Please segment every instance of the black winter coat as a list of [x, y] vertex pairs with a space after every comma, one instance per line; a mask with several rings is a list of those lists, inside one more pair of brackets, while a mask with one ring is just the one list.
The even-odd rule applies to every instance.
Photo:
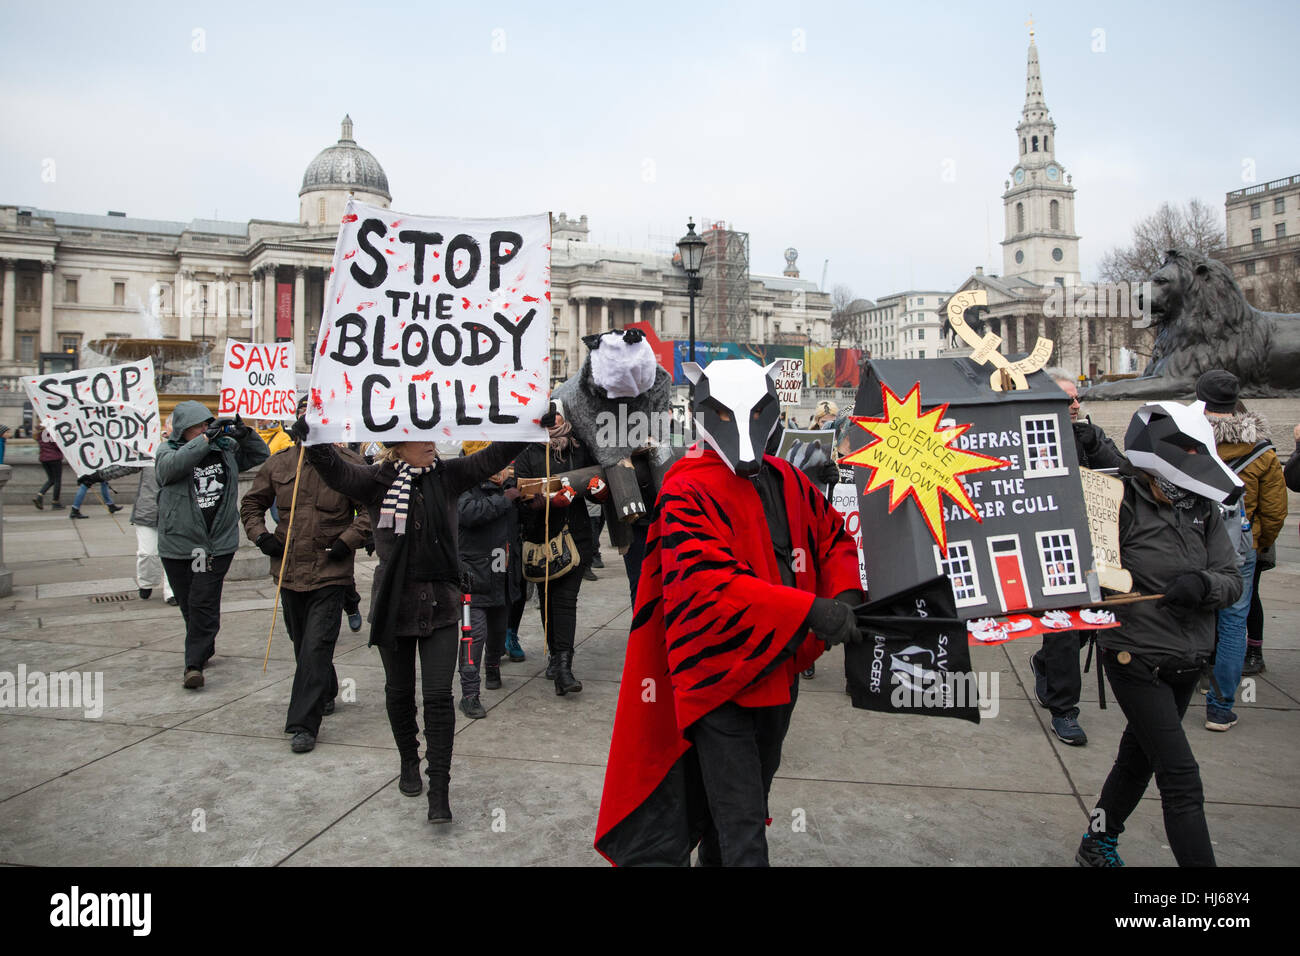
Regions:
[[1098, 641], [1108, 652], [1128, 651], [1149, 665], [1167, 668], [1200, 664], [1207, 660], [1215, 648], [1216, 610], [1231, 606], [1241, 595], [1243, 584], [1237, 565], [1235, 551], [1224, 529], [1218, 506], [1198, 496], [1192, 508], [1178, 508], [1155, 499], [1145, 474], [1124, 463], [1120, 476], [1126, 487], [1119, 520], [1121, 565], [1132, 574], [1134, 590], [1143, 594], [1163, 594], [1183, 572], [1197, 572], [1207, 585], [1206, 595], [1199, 607], [1179, 618], [1170, 609], [1158, 607], [1154, 600], [1115, 608], [1121, 627], [1096, 632]]
[[462, 493], [459, 502], [459, 546], [461, 567], [470, 584], [472, 605], [479, 607], [498, 607], [513, 604], [524, 592], [519, 516], [514, 502], [507, 498], [502, 487], [488, 480]]
[[[307, 456], [327, 485], [367, 506], [380, 562], [374, 574], [369, 619], [371, 626], [370, 645], [393, 647], [396, 636], [424, 636], [457, 621], [462, 598], [457, 552], [458, 496], [504, 468], [526, 447], [526, 443], [495, 442], [472, 456], [437, 461], [435, 468], [413, 482], [405, 536], [395, 535], [393, 527], [379, 528], [380, 511], [385, 494], [397, 477], [397, 465], [387, 461], [372, 465], [354, 464], [344, 459], [331, 444], [309, 446]], [[410, 579], [406, 573], [407, 552], [440, 552], [451, 556], [446, 567], [438, 567], [429, 580]]]
[[[567, 526], [581, 555], [581, 564], [589, 564], [595, 551], [590, 517], [585, 506], [585, 488], [574, 488], [578, 495], [568, 507], [549, 509], [549, 534], [553, 538]], [[572, 438], [565, 452], [551, 457], [549, 472], [552, 476], [593, 466], [598, 464], [587, 447]], [[549, 445], [545, 444], [531, 444], [518, 457], [515, 463], [516, 479], [546, 477], [546, 456]], [[520, 499], [521, 529], [524, 541], [543, 544], [546, 539], [546, 509], [533, 507], [524, 499]]]

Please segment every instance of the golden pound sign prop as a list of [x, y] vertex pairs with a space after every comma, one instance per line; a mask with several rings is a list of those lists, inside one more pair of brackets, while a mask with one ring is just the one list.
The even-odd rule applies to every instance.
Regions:
[[988, 330], [982, 337], [964, 321], [964, 313], [970, 307], [988, 304], [987, 293], [981, 289], [972, 289], [954, 295], [947, 304], [947, 312], [950, 325], [973, 350], [971, 357], [975, 362], [982, 364], [991, 362], [994, 367], [990, 380], [993, 391], [1028, 389], [1026, 375], [1046, 367], [1053, 350], [1053, 342], [1039, 336], [1031, 353], [1025, 358], [1012, 363], [999, 350], [1003, 338]]

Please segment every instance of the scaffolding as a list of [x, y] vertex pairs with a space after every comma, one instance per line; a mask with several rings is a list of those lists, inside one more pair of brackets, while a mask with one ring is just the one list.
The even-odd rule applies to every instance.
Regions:
[[750, 340], [749, 234], [728, 229], [725, 222], [704, 223], [702, 234], [707, 243], [700, 272], [701, 296], [697, 338], [704, 341], [723, 342], [745, 342]]

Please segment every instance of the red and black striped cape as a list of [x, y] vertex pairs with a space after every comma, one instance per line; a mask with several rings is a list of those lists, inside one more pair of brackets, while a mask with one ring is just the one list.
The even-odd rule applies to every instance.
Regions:
[[765, 461], [781, 473], [790, 529], [796, 587], [783, 586], [761, 501], [750, 480], [736, 476], [716, 453], [707, 449], [679, 461], [667, 472], [648, 534], [623, 675], [596, 834], [596, 849], [616, 865], [684, 864], [707, 824], [707, 811], [692, 745], [683, 734], [697, 719], [729, 700], [746, 707], [789, 704], [791, 683], [825, 648], [804, 626], [815, 596], [830, 597], [861, 587], [856, 548], [839, 515], [799, 469], [771, 455]]

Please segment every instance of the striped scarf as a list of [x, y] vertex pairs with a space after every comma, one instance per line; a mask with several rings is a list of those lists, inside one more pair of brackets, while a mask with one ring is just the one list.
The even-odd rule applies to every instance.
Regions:
[[433, 470], [436, 465], [426, 468], [415, 468], [404, 462], [398, 465], [396, 478], [385, 494], [380, 511], [380, 517], [377, 528], [393, 527], [396, 535], [405, 535], [412, 478]]

